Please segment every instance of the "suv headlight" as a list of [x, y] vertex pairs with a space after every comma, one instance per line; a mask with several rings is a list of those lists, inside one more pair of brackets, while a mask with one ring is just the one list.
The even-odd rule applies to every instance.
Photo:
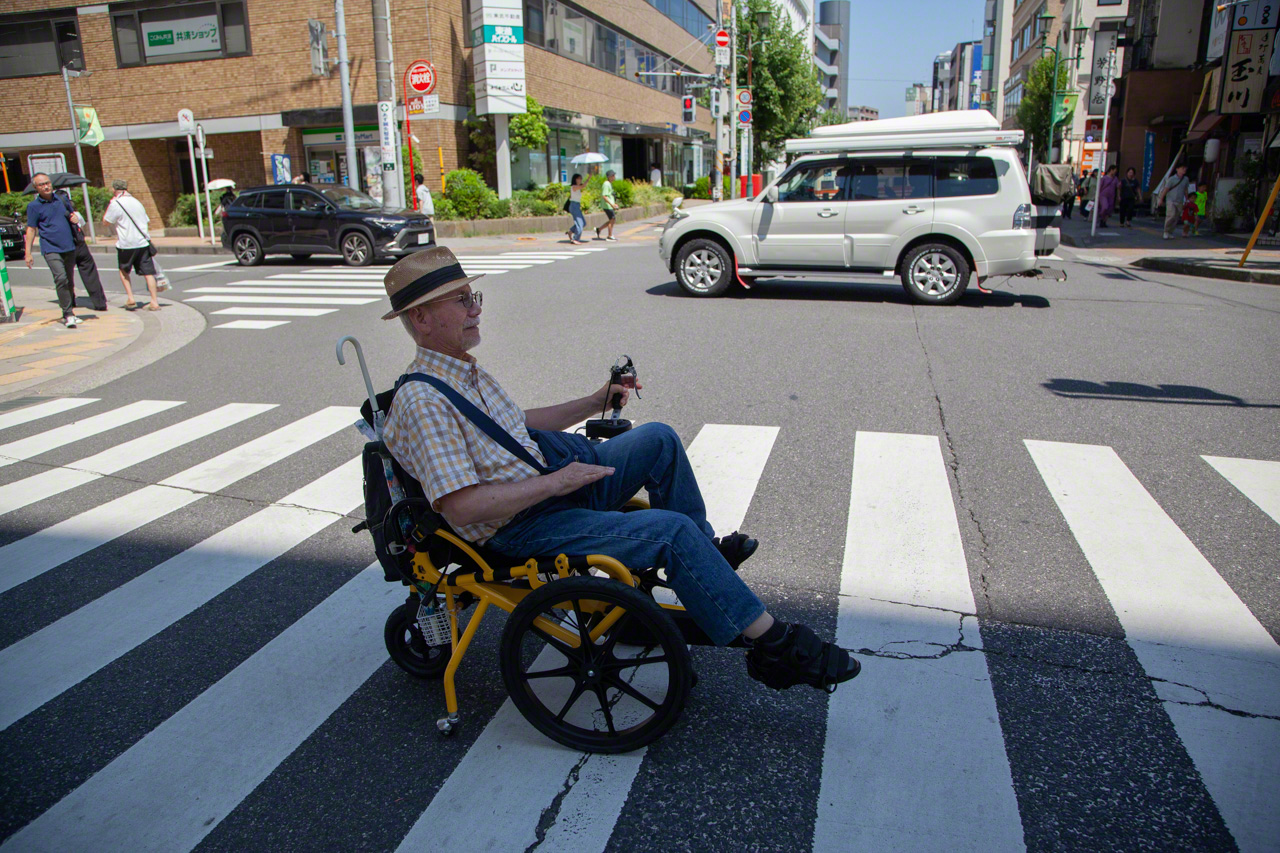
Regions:
[[1033, 227], [1033, 210], [1031, 204], [1023, 203], [1017, 209], [1013, 217], [1012, 229], [1029, 229]]
[[367, 220], [371, 223], [387, 229], [401, 227], [406, 224], [406, 220], [397, 218], [386, 218], [374, 217]]

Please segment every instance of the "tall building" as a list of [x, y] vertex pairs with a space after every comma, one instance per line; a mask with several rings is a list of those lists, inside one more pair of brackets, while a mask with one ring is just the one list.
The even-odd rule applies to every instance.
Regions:
[[989, 111], [999, 120], [1004, 121], [1004, 108], [1003, 87], [1009, 74], [1010, 54], [1009, 34], [1012, 27], [1012, 15], [1015, 3], [1025, 4], [1025, 0], [986, 0], [983, 37], [981, 106]]
[[1038, 3], [1024, 0], [1013, 9], [1008, 39], [1009, 47], [1008, 75], [1003, 85], [1002, 99], [1003, 107], [1002, 127], [1017, 128], [1016, 117], [1017, 108], [1021, 101], [1026, 78], [1031, 68], [1042, 56], [1043, 48], [1050, 47], [1056, 43], [1062, 26], [1061, 12], [1064, 0], [1042, 0]]
[[946, 51], [935, 57], [933, 68], [931, 111], [936, 112], [946, 111], [950, 109], [952, 51]]
[[818, 6], [818, 17], [814, 32], [814, 65], [818, 68], [824, 96], [824, 109], [845, 115], [847, 111], [849, 64], [848, 40], [850, 35], [851, 7], [849, 0], [826, 0]]
[[[278, 155], [287, 155], [293, 174], [309, 171], [315, 183], [348, 183], [377, 195], [381, 189], [381, 148], [379, 142], [372, 11], [383, 3], [345, 3], [358, 163], [347, 163], [338, 74], [313, 75], [308, 18], [334, 29], [334, 4], [328, 0], [142, 0], [74, 6], [63, 0], [24, 0], [0, 4], [0, 78], [4, 78], [5, 108], [0, 113], [0, 143], [11, 184], [25, 185], [31, 170], [30, 154], [60, 153], [74, 170], [61, 68], [66, 63], [93, 73], [70, 81], [74, 102], [96, 108], [106, 140], [84, 150], [87, 176], [98, 187], [123, 177], [155, 221], [167, 218], [179, 194], [194, 190], [187, 144], [175, 121], [180, 108], [193, 110], [213, 149], [209, 177], [234, 179], [241, 188], [272, 182]], [[674, 184], [706, 174], [714, 152], [711, 121], [701, 109], [694, 124], [682, 123], [682, 78], [635, 75], [637, 71], [713, 71], [711, 52], [690, 47], [692, 39], [709, 39], [717, 13], [714, 0], [613, 0], [572, 5], [554, 0], [522, 0], [523, 43], [524, 81], [517, 85], [543, 105], [550, 132], [545, 147], [513, 150], [512, 177], [516, 188], [556, 181], [576, 170], [569, 158], [586, 151], [602, 152], [620, 175], [645, 179], [654, 165]], [[426, 155], [428, 184], [439, 192], [441, 171], [468, 165], [469, 135], [464, 124], [476, 79], [467, 13], [481, 9], [480, 0], [420, 0], [390, 4], [398, 89], [409, 62], [420, 57], [434, 63], [439, 110], [411, 121], [415, 149]], [[518, 12], [505, 2], [501, 14]]]
[[[1095, 168], [1101, 161], [1101, 133], [1093, 131], [1104, 111], [1105, 103], [1091, 103], [1090, 93], [1103, 87], [1091, 84], [1091, 69], [1099, 52], [1105, 55], [1117, 33], [1124, 28], [1131, 0], [1107, 3], [1096, 0], [1065, 0], [1060, 12], [1062, 24], [1057, 30], [1057, 39], [1049, 44], [1057, 48], [1059, 61], [1071, 68], [1072, 90], [1080, 96], [1071, 120], [1056, 128], [1061, 137], [1059, 161], [1064, 163], [1069, 158], [1081, 168]], [[1123, 66], [1125, 48], [1118, 47], [1117, 76]]]
[[950, 86], [948, 96], [948, 109], [953, 110], [979, 109], [981, 105], [982, 59], [982, 41], [959, 42], [951, 52], [950, 71]]
[[852, 105], [847, 108], [849, 121], [873, 121], [879, 119], [879, 110], [873, 107]]
[[906, 88], [905, 105], [905, 115], [920, 115], [931, 111], [931, 89], [923, 83], [916, 83]]

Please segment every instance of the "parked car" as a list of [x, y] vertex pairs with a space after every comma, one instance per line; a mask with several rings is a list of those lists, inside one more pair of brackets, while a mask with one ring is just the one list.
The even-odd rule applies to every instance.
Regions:
[[0, 242], [5, 260], [21, 260], [25, 258], [25, 221], [11, 216], [0, 216]]
[[301, 261], [315, 254], [340, 254], [348, 265], [364, 266], [379, 258], [398, 257], [435, 245], [434, 227], [429, 217], [411, 210], [383, 211], [381, 203], [363, 193], [344, 186], [319, 187], [298, 185], [256, 187], [246, 189], [223, 209], [222, 245], [231, 250], [241, 265], [250, 266], [260, 264], [267, 255], [288, 254]]
[[802, 277], [837, 280], [898, 275], [907, 294], [922, 304], [953, 304], [972, 281], [1001, 275], [1039, 274], [1036, 249], [1057, 248], [1057, 228], [1039, 235], [1028, 182], [1014, 147], [1022, 141], [1022, 131], [1004, 131], [987, 111], [962, 111], [817, 128], [810, 138], [786, 142], [787, 153], [802, 155], [757, 197], [682, 210], [677, 202], [659, 240], [659, 254], [685, 291], [698, 296], [721, 296], [738, 276], [745, 284], [759, 278]]

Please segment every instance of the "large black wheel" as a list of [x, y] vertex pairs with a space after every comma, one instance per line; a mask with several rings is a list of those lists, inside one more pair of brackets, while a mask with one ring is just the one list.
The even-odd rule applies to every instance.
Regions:
[[682, 246], [677, 255], [676, 272], [678, 282], [685, 291], [696, 296], [720, 296], [726, 292], [734, 277], [734, 266], [729, 251], [718, 242], [708, 239], [694, 239]]
[[342, 255], [347, 265], [354, 266], [368, 266], [373, 260], [374, 256], [373, 247], [368, 237], [358, 231], [352, 231], [342, 237], [341, 246]]
[[[677, 626], [648, 595], [609, 578], [572, 577], [553, 581], [533, 591], [516, 606], [505, 625], [500, 650], [500, 664], [505, 686], [515, 706], [534, 727], [557, 742], [577, 750], [600, 753], [623, 753], [642, 747], [662, 735], [677, 720], [691, 688], [692, 670], [688, 649]], [[599, 637], [591, 637], [592, 630], [619, 607], [623, 610], [621, 617]], [[549, 626], [559, 626], [577, 638], [576, 648], [548, 631]], [[643, 637], [644, 645], [626, 645], [619, 641], [624, 636], [633, 641]]]
[[239, 264], [245, 266], [253, 266], [260, 265], [263, 261], [262, 244], [252, 233], [242, 232], [234, 237], [232, 243], [233, 252]]
[[440, 677], [448, 665], [452, 652], [451, 645], [430, 646], [426, 644], [416, 620], [418, 606], [416, 602], [402, 604], [389, 615], [384, 628], [384, 642], [393, 661], [411, 675], [422, 679]]
[[914, 300], [923, 304], [949, 305], [958, 301], [968, 285], [971, 275], [971, 269], [963, 254], [948, 243], [926, 243], [915, 248], [904, 257], [900, 271], [900, 276], [904, 289]]

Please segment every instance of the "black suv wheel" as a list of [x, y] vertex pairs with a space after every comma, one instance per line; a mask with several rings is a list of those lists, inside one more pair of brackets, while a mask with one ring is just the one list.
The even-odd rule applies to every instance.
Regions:
[[260, 241], [252, 233], [242, 232], [234, 236], [232, 243], [233, 252], [239, 264], [246, 266], [253, 266], [260, 265], [263, 261], [262, 247]]
[[372, 262], [374, 255], [372, 244], [367, 236], [358, 231], [351, 231], [344, 235], [341, 242], [341, 249], [344, 260], [349, 266], [367, 266]]

